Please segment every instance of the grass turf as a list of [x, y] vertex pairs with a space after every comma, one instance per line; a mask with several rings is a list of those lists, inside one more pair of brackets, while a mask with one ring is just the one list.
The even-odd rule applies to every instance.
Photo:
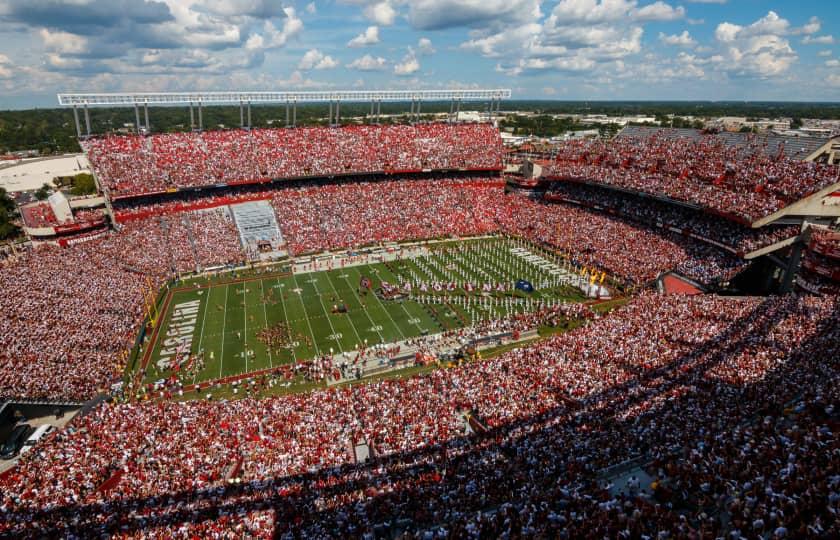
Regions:
[[[518, 245], [507, 239], [496, 238], [439, 244], [419, 258], [305, 273], [245, 273], [196, 279], [174, 287], [159, 322], [160, 326], [151, 347], [143, 382], [148, 383], [175, 375], [186, 385], [251, 373], [334, 352], [352, 351], [362, 344], [390, 343], [423, 335], [461, 328], [478, 320], [502, 317], [512, 311], [520, 313], [537, 307], [522, 304], [523, 299], [577, 301], [585, 299], [576, 288], [555, 284], [537, 264], [509, 255], [510, 249]], [[520, 291], [467, 292], [463, 290], [421, 293], [415, 286], [411, 296], [403, 300], [385, 300], [374, 293], [384, 281], [397, 284], [417, 280], [429, 282], [469, 279], [473, 283], [512, 283], [522, 278], [545, 285], [529, 295]], [[287, 336], [283, 345], [269, 346], [258, 334], [286, 324]], [[517, 305], [475, 305], [476, 301], [491, 303], [491, 298], [516, 300]], [[174, 369], [160, 360], [173, 359], [172, 350], [178, 350], [182, 366]], [[358, 286], [363, 276], [370, 278], [373, 290], [361, 295]], [[528, 252], [549, 259], [550, 255], [533, 246], [525, 246]], [[166, 341], [172, 337], [186, 339], [179, 346]], [[347, 313], [334, 313], [334, 306], [346, 305]], [[455, 299], [468, 297], [473, 305], [467, 307]], [[428, 303], [419, 303], [417, 295], [425, 297]]]

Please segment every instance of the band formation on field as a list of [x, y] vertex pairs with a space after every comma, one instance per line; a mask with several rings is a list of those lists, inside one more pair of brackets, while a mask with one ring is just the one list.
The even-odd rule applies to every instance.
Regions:
[[163, 304], [158, 328], [148, 336], [138, 379], [147, 384], [176, 377], [185, 386], [263, 371], [323, 356], [341, 355], [372, 347], [392, 346], [419, 337], [446, 333], [489, 321], [584, 299], [583, 289], [604, 275], [584, 277], [557, 256], [521, 240], [495, 237], [397, 247], [374, 255], [351, 252], [323, 263], [302, 263], [269, 267], [256, 273], [198, 277], [174, 286]]

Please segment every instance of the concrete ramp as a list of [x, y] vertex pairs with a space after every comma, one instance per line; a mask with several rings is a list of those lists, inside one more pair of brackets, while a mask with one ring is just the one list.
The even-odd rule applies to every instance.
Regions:
[[268, 201], [253, 201], [230, 206], [234, 221], [237, 227], [242, 245], [248, 255], [253, 259], [259, 259], [263, 255], [286, 255], [282, 250], [284, 244], [283, 237], [278, 225], [274, 211]]

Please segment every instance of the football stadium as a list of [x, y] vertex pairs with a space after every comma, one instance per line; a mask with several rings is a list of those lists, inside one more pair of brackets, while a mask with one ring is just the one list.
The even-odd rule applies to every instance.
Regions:
[[[0, 350], [0, 412], [8, 431], [28, 435], [26, 419], [10, 416], [22, 406], [73, 410], [65, 426], [42, 434], [21, 456], [12, 445], [0, 474], [0, 536], [11, 538], [837, 538], [840, 495], [837, 430], [840, 393], [840, 204], [839, 148], [833, 140], [629, 125], [610, 138], [569, 139], [546, 147], [504, 145], [497, 118], [512, 92], [505, 88], [412, 91], [60, 93], [96, 182], [96, 195], [70, 201], [59, 193], [20, 209], [31, 248], [7, 254], [0, 269], [3, 314]], [[90, 116], [99, 107], [133, 108], [133, 132], [92, 133]], [[155, 132], [148, 110], [180, 106], [191, 124], [183, 131]], [[204, 129], [208, 107], [239, 107], [240, 126]], [[285, 108], [285, 126], [253, 127], [252, 108], [270, 103]], [[330, 116], [326, 126], [297, 126], [298, 105], [317, 104]], [[381, 103], [405, 105], [407, 122], [381, 122]], [[342, 118], [348, 103], [364, 104], [364, 117]], [[448, 111], [431, 120], [420, 115], [431, 102]], [[461, 105], [479, 107], [480, 118], [461, 119]]]
[[[354, 253], [284, 268], [280, 274], [272, 266], [254, 275], [228, 275], [222, 278], [196, 278], [173, 286], [165, 300], [141, 365], [148, 380], [163, 384], [165, 379], [181, 372], [180, 381], [196, 391], [207, 381], [240, 379], [296, 362], [329, 355], [337, 366], [355, 359], [357, 350], [382, 347], [401, 348], [403, 361], [417, 362], [416, 339], [481, 326], [503, 318], [532, 315], [543, 311], [570, 312], [574, 303], [587, 300], [581, 288], [590, 284], [561, 261], [552, 262], [546, 257], [557, 258], [544, 250], [538, 256], [522, 246], [527, 244], [506, 239], [487, 238], [479, 240], [395, 247], [376, 255]], [[333, 377], [337, 383], [345, 379], [347, 373]], [[498, 339], [514, 337], [509, 333], [494, 337]], [[372, 265], [370, 259], [383, 259]], [[357, 379], [362, 371], [352, 372]]]

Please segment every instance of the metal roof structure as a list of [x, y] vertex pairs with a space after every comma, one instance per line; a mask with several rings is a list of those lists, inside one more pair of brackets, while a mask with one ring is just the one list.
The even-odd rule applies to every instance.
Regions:
[[113, 107], [143, 105], [177, 105], [200, 104], [205, 105], [253, 103], [302, 103], [343, 101], [350, 102], [384, 101], [389, 102], [442, 101], [456, 100], [461, 101], [474, 101], [510, 99], [511, 89], [456, 89], [450, 90], [346, 91], [300, 91], [278, 92], [243, 91], [219, 92], [92, 93], [58, 93], [58, 101], [60, 106], [108, 106]]
[[[451, 101], [449, 121], [458, 121], [461, 102], [484, 101], [489, 102], [488, 119], [492, 120], [494, 111], [498, 113], [502, 99], [511, 98], [511, 89], [455, 89], [449, 90], [321, 91], [271, 92], [224, 91], [216, 92], [84, 93], [62, 93], [57, 95], [59, 106], [72, 107], [73, 111], [77, 137], [81, 139], [83, 135], [78, 115], [80, 107], [84, 111], [85, 136], [91, 136], [90, 108], [98, 106], [111, 107], [135, 107], [135, 127], [138, 133], [142, 130], [150, 131], [148, 107], [188, 105], [190, 112], [190, 129], [203, 129], [202, 108], [208, 106], [238, 104], [240, 109], [240, 127], [251, 128], [251, 104], [280, 104], [286, 106], [286, 125], [293, 128], [296, 124], [297, 105], [307, 103], [329, 103], [329, 125], [335, 126], [340, 124], [340, 106], [342, 102], [371, 102], [370, 116], [378, 123], [382, 102], [411, 102], [410, 116], [413, 120], [420, 121], [421, 102], [426, 101]], [[145, 122], [141, 124], [140, 108], [143, 108]], [[198, 113], [198, 122], [196, 126], [194, 106]]]

